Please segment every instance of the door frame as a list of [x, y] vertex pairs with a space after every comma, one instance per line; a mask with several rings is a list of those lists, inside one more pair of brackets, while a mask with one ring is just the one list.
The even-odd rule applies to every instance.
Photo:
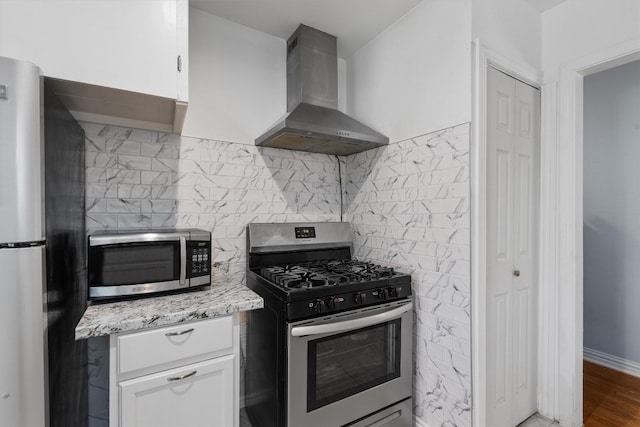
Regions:
[[484, 393], [486, 386], [485, 364], [486, 340], [486, 258], [483, 251], [486, 246], [486, 110], [486, 67], [491, 65], [525, 81], [541, 87], [540, 190], [539, 292], [538, 409], [541, 414], [568, 427], [581, 427], [583, 416], [582, 362], [583, 358], [583, 233], [582, 229], [583, 211], [582, 205], [583, 191], [583, 77], [640, 59], [640, 38], [634, 38], [563, 64], [556, 75], [545, 76], [544, 85], [540, 71], [519, 64], [483, 46], [478, 38], [474, 40], [472, 48], [473, 83], [472, 92], [471, 164], [471, 281], [472, 303], [472, 421], [475, 426], [485, 426], [486, 417]]
[[582, 381], [583, 365], [583, 200], [583, 80], [586, 76], [640, 59], [640, 38], [636, 38], [590, 54], [560, 66], [559, 75], [549, 85], [555, 86], [556, 98], [543, 101], [543, 111], [549, 111], [553, 120], [557, 123], [557, 131], [549, 134], [549, 144], [554, 150], [554, 155], [551, 159], [556, 166], [554, 174], [557, 178], [557, 214], [547, 220], [555, 220], [557, 257], [557, 283], [554, 294], [560, 308], [556, 313], [558, 321], [556, 328], [558, 348], [554, 358], [548, 361], [556, 363], [557, 381], [555, 388], [557, 395], [553, 411], [549, 414], [566, 427], [582, 427], [583, 413], [583, 385]]
[[[486, 371], [486, 290], [486, 197], [487, 193], [486, 182], [486, 151], [487, 140], [486, 135], [487, 67], [491, 66], [537, 88], [542, 88], [542, 75], [540, 71], [528, 66], [517, 63], [482, 45], [480, 39], [476, 38], [472, 44], [472, 65], [473, 69], [472, 96], [472, 116], [470, 157], [471, 207], [471, 356], [472, 372], [472, 425], [477, 426], [486, 426], [486, 405], [485, 392], [487, 384]], [[540, 155], [540, 166], [543, 162], [543, 150], [541, 146]], [[539, 236], [538, 254], [543, 243]], [[540, 200], [544, 186], [540, 185]], [[541, 103], [545, 93], [541, 91]], [[542, 210], [537, 218], [542, 218]], [[541, 113], [541, 124], [544, 117]], [[541, 131], [540, 136], [541, 142], [543, 135]], [[539, 284], [542, 279], [539, 274]], [[538, 318], [541, 318], [539, 309]]]

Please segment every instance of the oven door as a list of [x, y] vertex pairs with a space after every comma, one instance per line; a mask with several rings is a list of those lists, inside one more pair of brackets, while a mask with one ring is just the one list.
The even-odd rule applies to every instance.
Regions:
[[316, 427], [341, 426], [373, 413], [411, 396], [412, 372], [412, 302], [405, 300], [320, 318], [290, 323], [288, 328], [287, 425], [291, 427]]

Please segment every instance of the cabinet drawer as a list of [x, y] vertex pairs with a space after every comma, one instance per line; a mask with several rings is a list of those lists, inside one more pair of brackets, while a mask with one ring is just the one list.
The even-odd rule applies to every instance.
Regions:
[[121, 382], [119, 386], [121, 405], [120, 427], [175, 427], [179, 426], [200, 427], [221, 427], [234, 425], [234, 390], [233, 371], [234, 355], [228, 355], [176, 369]]
[[119, 336], [117, 340], [117, 358], [118, 374], [121, 375], [138, 370], [144, 370], [148, 373], [150, 368], [156, 367], [164, 369], [170, 368], [173, 363], [185, 362], [191, 362], [233, 352], [233, 322], [231, 316], [207, 320]]

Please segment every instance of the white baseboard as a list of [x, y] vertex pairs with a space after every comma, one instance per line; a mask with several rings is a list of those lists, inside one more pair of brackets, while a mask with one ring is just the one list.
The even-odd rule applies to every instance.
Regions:
[[640, 363], [628, 360], [592, 349], [586, 348], [583, 349], [583, 356], [584, 360], [618, 371], [640, 378]]

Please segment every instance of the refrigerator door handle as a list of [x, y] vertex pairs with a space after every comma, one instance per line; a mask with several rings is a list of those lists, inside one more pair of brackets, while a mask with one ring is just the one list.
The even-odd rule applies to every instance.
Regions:
[[20, 242], [16, 242], [0, 243], [0, 249], [12, 249], [29, 248], [33, 247], [44, 246], [45, 244], [45, 240], [40, 240], [38, 241]]

